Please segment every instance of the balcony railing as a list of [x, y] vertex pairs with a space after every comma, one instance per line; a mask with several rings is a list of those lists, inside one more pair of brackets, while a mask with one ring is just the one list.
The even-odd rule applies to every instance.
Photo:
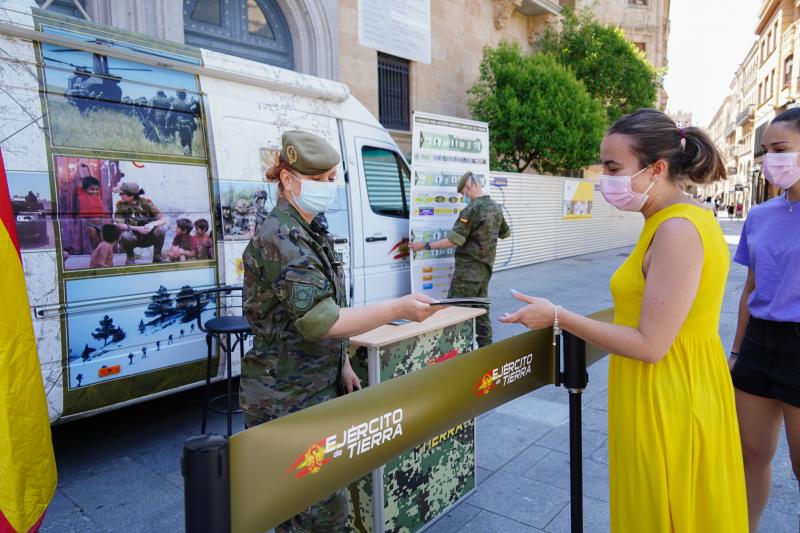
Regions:
[[723, 135], [726, 137], [730, 135], [735, 132], [736, 125], [734, 122], [730, 122], [725, 127]]
[[737, 143], [735, 146], [735, 156], [740, 157], [745, 155], [752, 151], [748, 144], [742, 143]]
[[754, 118], [754, 104], [748, 104], [737, 116], [735, 123], [736, 126], [740, 126], [748, 122]]

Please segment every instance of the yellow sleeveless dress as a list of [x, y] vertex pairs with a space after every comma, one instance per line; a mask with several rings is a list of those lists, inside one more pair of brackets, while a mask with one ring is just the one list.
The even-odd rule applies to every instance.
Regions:
[[720, 314], [729, 265], [729, 251], [718, 223], [709, 211], [691, 204], [675, 204], [660, 211], [647, 220], [637, 245], [610, 280], [615, 307], [614, 323], [631, 327], [638, 327], [645, 282], [642, 267], [644, 257], [660, 224], [669, 218], [684, 218], [693, 223], [701, 237], [704, 249], [702, 275], [696, 297], [685, 322], [667, 355], [655, 365], [612, 354], [609, 371], [609, 428], [610, 515], [612, 532], [684, 533], [747, 532], [748, 522], [744, 472], [733, 388], [724, 350], [718, 332]]

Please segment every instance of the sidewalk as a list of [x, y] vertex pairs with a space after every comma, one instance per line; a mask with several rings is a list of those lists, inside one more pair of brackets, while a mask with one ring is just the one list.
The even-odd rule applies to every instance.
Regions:
[[[198, 432], [201, 391], [195, 390], [53, 428], [59, 475], [58, 490], [42, 527], [44, 532], [170, 532], [183, 530], [183, 487], [179, 461], [184, 439]], [[564, 390], [548, 386], [482, 415], [477, 424], [478, 487], [475, 493], [427, 530], [436, 533], [460, 531], [495, 532], [569, 531], [568, 395]], [[619, 249], [539, 264], [495, 274], [491, 285], [492, 316], [496, 341], [521, 333], [521, 327], [499, 324], [498, 317], [521, 306], [510, 294], [509, 288], [548, 298], [577, 312], [588, 313], [612, 306], [607, 281], [630, 249]], [[607, 413], [607, 358], [590, 368], [590, 383], [583, 397], [585, 532], [608, 532]], [[800, 500], [783, 438], [774, 465], [773, 492], [760, 531], [797, 533]], [[720, 329], [726, 348], [734, 336], [738, 295], [745, 278], [745, 269], [734, 265], [730, 273]], [[743, 223], [721, 220], [733, 250]], [[224, 432], [224, 417], [212, 415], [210, 431]], [[240, 417], [234, 430], [242, 428]]]

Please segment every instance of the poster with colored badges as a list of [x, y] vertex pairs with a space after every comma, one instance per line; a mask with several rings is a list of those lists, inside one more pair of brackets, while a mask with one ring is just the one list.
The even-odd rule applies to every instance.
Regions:
[[[459, 214], [465, 207], [463, 197], [455, 190], [463, 173], [470, 171], [485, 187], [489, 174], [489, 147], [488, 124], [458, 118], [415, 112], [413, 118], [412, 155], [412, 179], [410, 217], [410, 241], [433, 242], [447, 237]], [[447, 295], [453, 273], [455, 248], [412, 253], [411, 263], [412, 291], [424, 293], [434, 298], [443, 298]]]

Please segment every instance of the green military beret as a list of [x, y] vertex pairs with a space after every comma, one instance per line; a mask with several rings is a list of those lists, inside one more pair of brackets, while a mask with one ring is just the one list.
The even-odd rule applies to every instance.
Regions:
[[299, 130], [292, 130], [282, 133], [282, 147], [280, 156], [291, 168], [304, 175], [311, 176], [325, 173], [340, 163], [341, 159], [336, 149], [324, 139], [312, 133]]
[[464, 174], [463, 174], [459, 181], [457, 185], [457, 192], [460, 194], [467, 183], [469, 179], [473, 177], [473, 173], [470, 171], [468, 171]]

